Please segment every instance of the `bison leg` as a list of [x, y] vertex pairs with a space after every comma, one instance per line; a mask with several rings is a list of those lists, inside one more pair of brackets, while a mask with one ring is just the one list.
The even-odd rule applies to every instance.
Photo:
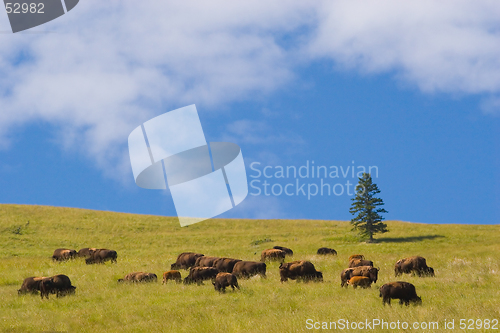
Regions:
[[383, 304], [385, 307], [386, 302], [389, 306], [391, 305], [391, 301], [390, 297], [383, 297]]

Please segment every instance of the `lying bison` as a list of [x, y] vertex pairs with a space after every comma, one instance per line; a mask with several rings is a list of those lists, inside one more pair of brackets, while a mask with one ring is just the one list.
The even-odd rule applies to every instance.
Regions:
[[220, 257], [206, 256], [201, 256], [196, 259], [194, 267], [212, 267], [214, 263]]
[[98, 249], [96, 248], [82, 248], [77, 252], [77, 256], [80, 257], [88, 258]]
[[373, 262], [369, 260], [359, 259], [354, 259], [349, 262], [349, 268], [364, 266], [372, 266], [373, 268]]
[[63, 261], [71, 259], [74, 259], [77, 255], [77, 254], [76, 250], [63, 248], [59, 248], [54, 251], [52, 258], [55, 261]]
[[337, 255], [337, 253], [334, 249], [325, 247], [322, 247], [318, 249], [317, 252], [318, 255]]
[[361, 267], [348, 268], [342, 271], [341, 276], [341, 287], [347, 286], [347, 283], [352, 277], [357, 276], [362, 276], [366, 277], [370, 279], [372, 283], [373, 283], [377, 282], [379, 269], [369, 266], [359, 266]]
[[204, 279], [205, 280], [214, 280], [217, 275], [219, 272], [216, 268], [210, 267], [192, 267], [188, 275], [184, 280], [184, 284], [186, 284], [197, 283], [198, 285], [203, 284]]
[[236, 276], [230, 273], [223, 272], [219, 272], [215, 278], [215, 282], [212, 282], [216, 291], [223, 292], [225, 292], [226, 287], [227, 287], [231, 286], [234, 292], [235, 287], [239, 289], [240, 289], [237, 280]]
[[40, 285], [43, 279], [48, 279], [45, 277], [29, 277], [25, 279], [24, 280], [21, 287], [18, 291], [18, 295], [23, 294], [30, 293], [37, 294], [40, 290]]
[[415, 288], [411, 283], [399, 281], [385, 284], [380, 287], [380, 294], [379, 296], [383, 298], [383, 304], [391, 304], [391, 299], [399, 299], [399, 302], [402, 306], [403, 302], [407, 307], [411, 301], [415, 304], [421, 304], [422, 302], [421, 298], [417, 296]]
[[293, 252], [290, 248], [279, 246], [274, 246], [273, 249], [276, 249], [284, 251], [286, 256], [293, 256]]
[[232, 273], [238, 278], [249, 278], [255, 275], [261, 275], [261, 277], [266, 278], [266, 264], [262, 262], [244, 261], [238, 261], [234, 266]]
[[107, 261], [111, 261], [111, 263], [117, 263], [117, 252], [113, 250], [105, 249], [98, 249], [94, 251], [93, 251], [90, 257], [86, 259], [86, 264], [94, 264], [99, 263], [97, 264], [103, 263]]
[[205, 256], [202, 254], [190, 252], [185, 252], [180, 254], [179, 254], [175, 263], [171, 264], [171, 270], [186, 269], [186, 270], [196, 265], [196, 260], [200, 257]]
[[182, 281], [181, 277], [181, 273], [177, 270], [169, 270], [171, 271], [164, 272], [163, 275], [163, 280], [162, 284], [168, 283], [167, 282], [167, 281], [172, 280], [178, 282], [176, 283], [180, 283]]
[[354, 276], [348, 281], [347, 285], [352, 285], [355, 290], [358, 286], [359, 286], [366, 289], [367, 288], [371, 288], [371, 284], [372, 282], [370, 278], [362, 276]]
[[119, 279], [118, 282], [157, 282], [157, 275], [153, 273], [141, 272], [134, 272], [128, 274], [123, 278], [125, 279]]
[[413, 274], [413, 275], [417, 274], [419, 277], [424, 276], [435, 276], [433, 268], [427, 266], [425, 258], [418, 256], [412, 256], [414, 257], [405, 258], [398, 261], [395, 265], [395, 277], [402, 275], [403, 273], [408, 274]]
[[221, 272], [223, 272], [232, 273], [234, 267], [236, 263], [241, 261], [243, 261], [239, 259], [225, 258], [217, 258], [219, 259], [215, 260], [212, 267], [216, 268], [217, 269]]
[[45, 296], [48, 300], [48, 294], [56, 294], [57, 297], [63, 296], [69, 294], [71, 294], [75, 292], [76, 287], [72, 286], [69, 277], [61, 274], [62, 275], [56, 275], [52, 277], [42, 279], [40, 283], [41, 298], [43, 299]]
[[312, 263], [308, 261], [295, 261], [288, 263], [282, 263], [279, 268], [281, 280], [281, 282], [285, 282], [289, 279], [294, 280], [298, 280], [307, 281], [312, 280], [319, 281], [323, 281], [323, 276], [321, 272], [317, 271]]
[[275, 261], [284, 262], [286, 254], [285, 251], [284, 251], [277, 249], [268, 249], [261, 252], [261, 262], [270, 261]]

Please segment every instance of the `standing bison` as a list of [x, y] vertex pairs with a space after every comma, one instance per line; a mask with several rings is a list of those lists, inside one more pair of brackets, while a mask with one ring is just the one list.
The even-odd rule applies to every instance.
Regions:
[[163, 279], [162, 284], [168, 283], [167, 282], [167, 281], [172, 280], [177, 281], [175, 282], [179, 283], [182, 281], [180, 272], [177, 270], [169, 270], [171, 271], [164, 272], [163, 275]]
[[75, 292], [76, 287], [72, 286], [69, 277], [65, 275], [59, 274], [61, 275], [56, 275], [52, 277], [42, 279], [40, 283], [41, 298], [43, 299], [44, 297], [49, 298], [48, 295], [52, 293], [52, 294], [56, 294], [57, 297], [63, 296], [67, 294], [70, 294]]
[[348, 268], [342, 271], [341, 276], [341, 287], [347, 286], [347, 283], [352, 277], [357, 276], [361, 276], [369, 278], [372, 283], [376, 283], [378, 276], [379, 269], [369, 266], [359, 266], [361, 267]]
[[214, 263], [220, 257], [206, 256], [201, 256], [196, 259], [194, 267], [212, 267]]
[[83, 248], [79, 250], [77, 254], [78, 257], [82, 257], [87, 258], [91, 257], [92, 253], [96, 251], [98, 249], [96, 248]]
[[227, 287], [231, 286], [234, 292], [235, 287], [239, 289], [240, 289], [237, 280], [236, 276], [230, 273], [221, 272], [216, 275], [215, 282], [213, 282], [213, 283], [215, 290], [221, 292], [225, 292], [226, 287]]
[[371, 288], [371, 284], [372, 282], [370, 278], [362, 276], [354, 276], [348, 281], [347, 285], [352, 285], [355, 290], [358, 286], [359, 286], [366, 289], [367, 288]]
[[212, 267], [192, 267], [188, 275], [184, 280], [184, 284], [186, 284], [197, 283], [198, 285], [203, 284], [204, 279], [205, 280], [214, 280], [217, 275], [219, 272], [218, 270]]
[[422, 302], [421, 298], [417, 296], [415, 288], [411, 283], [399, 281], [385, 284], [380, 287], [380, 294], [379, 296], [383, 298], [383, 304], [385, 305], [386, 303], [390, 305], [391, 299], [399, 299], [399, 302], [402, 306], [403, 302], [407, 307], [410, 302], [417, 304], [421, 304]]
[[359, 259], [354, 259], [349, 262], [349, 268], [351, 268], [363, 266], [372, 266], [373, 268], [373, 262], [369, 260]]
[[353, 254], [355, 255], [351, 255], [348, 260], [349, 260], [349, 262], [355, 259], [361, 259], [361, 260], [365, 259], [364, 256], [365, 255], [357, 254]]
[[261, 277], [266, 278], [266, 264], [262, 262], [244, 261], [238, 261], [234, 266], [232, 273], [238, 278], [249, 278], [255, 275], [261, 275]]
[[134, 272], [128, 274], [123, 278], [125, 279], [119, 279], [118, 282], [157, 282], [157, 275], [153, 273], [141, 272]]
[[279, 246], [274, 246], [273, 249], [276, 249], [284, 251], [286, 256], [293, 256], [293, 252], [290, 248]]
[[186, 252], [179, 254], [175, 263], [171, 264], [171, 270], [185, 269], [186, 270], [190, 268], [195, 266], [196, 262], [196, 261], [199, 257], [203, 257], [204, 255], [202, 254], [190, 252]]
[[275, 261], [284, 262], [286, 254], [285, 251], [277, 249], [268, 249], [261, 252], [261, 262], [270, 261]]
[[219, 258], [213, 262], [213, 267], [217, 269], [221, 272], [223, 272], [232, 273], [234, 267], [236, 263], [241, 261], [243, 261], [239, 259], [225, 258]]
[[337, 255], [337, 253], [334, 249], [325, 247], [322, 247], [318, 249], [317, 252], [318, 255]]
[[413, 275], [417, 274], [419, 277], [424, 276], [435, 276], [433, 268], [427, 266], [425, 258], [418, 256], [415, 256], [407, 258], [401, 259], [395, 263], [395, 277], [402, 275], [403, 273], [408, 274], [413, 274]]
[[45, 277], [29, 277], [25, 279], [24, 280], [21, 287], [18, 291], [19, 296], [21, 294], [31, 293], [35, 294], [39, 292], [40, 290], [40, 285], [43, 279], [48, 279]]
[[312, 263], [308, 261], [294, 261], [289, 263], [282, 263], [279, 268], [281, 282], [285, 282], [289, 279], [294, 280], [298, 280], [307, 281], [312, 280], [319, 281], [323, 281], [323, 276], [321, 272], [317, 271]]
[[111, 261], [111, 263], [117, 263], [117, 252], [113, 250], [105, 249], [97, 249], [96, 251], [92, 252], [92, 253], [90, 257], [86, 259], [86, 264], [94, 264], [99, 263], [97, 264], [103, 263], [107, 261]]
[[55, 261], [63, 261], [71, 259], [74, 259], [77, 255], [77, 254], [76, 250], [63, 248], [59, 248], [54, 251], [52, 258]]

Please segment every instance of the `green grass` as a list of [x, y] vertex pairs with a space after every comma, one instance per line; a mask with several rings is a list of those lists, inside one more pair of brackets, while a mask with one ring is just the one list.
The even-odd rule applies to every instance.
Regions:
[[[376, 237], [379, 242], [368, 244], [359, 241], [347, 222], [308, 220], [236, 220], [214, 219], [181, 229], [176, 218], [38, 206], [0, 205], [0, 332], [46, 332], [53, 331], [86, 332], [306, 332], [306, 320], [323, 321], [378, 319], [388, 321], [439, 321], [441, 332], [444, 321], [454, 319], [457, 332], [460, 319], [500, 319], [500, 225], [433, 225], [387, 221], [390, 232]], [[241, 291], [218, 294], [209, 282], [202, 286], [153, 283], [135, 285], [119, 284], [115, 281], [131, 271], [149, 271], [158, 275], [167, 270], [180, 252], [193, 251], [216, 256], [225, 256], [259, 261], [261, 251], [276, 245], [288, 246], [295, 251], [294, 259], [309, 259], [324, 275], [325, 283], [279, 283], [278, 263], [268, 264], [267, 280], [258, 277], [240, 281]], [[395, 300], [392, 307], [383, 306], [377, 289], [383, 284], [394, 280], [394, 264], [398, 259], [414, 255], [424, 256], [437, 273], [435, 279], [406, 276], [397, 279], [413, 283], [423, 301], [423, 306], [400, 307]], [[67, 274], [77, 288], [74, 296], [41, 300], [39, 296], [17, 296], [17, 290], [25, 277]], [[380, 268], [379, 281], [370, 289], [341, 289], [339, 274], [347, 265], [348, 255], [362, 253]], [[79, 249], [83, 247], [111, 248], [118, 252], [118, 264], [85, 265], [83, 258], [62, 263], [51, 262], [52, 251], [60, 247]], [[338, 253], [338, 257], [324, 257], [315, 255], [317, 249], [324, 246], [333, 247]], [[476, 330], [474, 332], [492, 332], [496, 330]]]

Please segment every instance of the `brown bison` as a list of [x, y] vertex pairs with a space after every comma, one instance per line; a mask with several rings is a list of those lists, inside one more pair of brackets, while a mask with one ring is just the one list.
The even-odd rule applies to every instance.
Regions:
[[349, 268], [351, 268], [363, 266], [372, 266], [373, 268], [373, 262], [369, 260], [358, 259], [354, 259], [349, 262]]
[[45, 277], [29, 277], [25, 279], [24, 280], [21, 287], [18, 291], [18, 294], [34, 293], [34, 294], [38, 293], [39, 290], [40, 292], [40, 287], [41, 281], [44, 279], [48, 279]]
[[347, 283], [352, 277], [357, 276], [362, 276], [370, 278], [371, 282], [373, 283], [377, 282], [379, 269], [369, 266], [359, 266], [361, 267], [348, 268], [342, 271], [341, 276], [341, 287], [347, 286]]
[[175, 263], [171, 264], [171, 270], [174, 270], [183, 269], [187, 270], [195, 265], [198, 258], [203, 256], [205, 255], [197, 253], [189, 252], [186, 252], [179, 254]]
[[223, 272], [219, 272], [215, 278], [215, 282], [212, 282], [216, 291], [223, 292], [225, 292], [226, 287], [227, 287], [231, 286], [234, 292], [235, 287], [239, 289], [240, 289], [237, 280], [236, 276], [230, 273]]
[[286, 256], [293, 256], [293, 252], [290, 248], [279, 246], [274, 246], [273, 249], [278, 249], [284, 251]]
[[352, 285], [354, 289], [356, 289], [358, 285], [359, 286], [366, 289], [367, 288], [371, 288], [371, 284], [372, 282], [370, 278], [362, 276], [354, 276], [348, 281], [347, 285]]
[[266, 264], [262, 262], [246, 261], [238, 261], [234, 266], [232, 273], [238, 278], [247, 278], [251, 277], [255, 275], [261, 275], [261, 277], [266, 278]]
[[395, 265], [395, 277], [402, 275], [403, 273], [408, 274], [413, 274], [413, 275], [417, 274], [419, 277], [424, 276], [435, 276], [433, 268], [427, 266], [425, 258], [418, 256], [412, 256], [414, 257], [405, 258], [398, 261]]
[[86, 259], [86, 264], [90, 264], [103, 263], [107, 261], [111, 261], [111, 263], [117, 263], [117, 252], [113, 250], [105, 249], [98, 249], [94, 251], [93, 251], [90, 257]]
[[88, 258], [91, 257], [92, 253], [96, 251], [98, 249], [96, 248], [82, 248], [77, 252], [77, 256], [80, 257]]
[[163, 280], [162, 284], [168, 283], [167, 282], [168, 280], [172, 280], [178, 282], [176, 283], [180, 283], [182, 281], [181, 277], [181, 273], [177, 270], [169, 270], [171, 271], [164, 272], [163, 275]]
[[285, 282], [289, 279], [294, 280], [298, 280], [307, 281], [312, 280], [319, 281], [323, 281], [323, 276], [321, 272], [317, 271], [312, 263], [308, 261], [295, 261], [288, 263], [282, 263], [279, 268], [281, 280], [281, 282]]
[[212, 267], [213, 267], [217, 269], [221, 272], [233, 273], [232, 272], [235, 264], [238, 262], [243, 261], [239, 259], [225, 258], [217, 258], [219, 259], [215, 260]]
[[76, 287], [72, 286], [69, 277], [65, 275], [59, 274], [61, 275], [56, 275], [52, 277], [42, 279], [40, 283], [41, 297], [43, 300], [44, 296], [48, 299], [48, 295], [51, 293], [56, 295], [58, 297], [74, 293], [76, 288]]
[[194, 267], [212, 267], [214, 263], [220, 257], [206, 256], [201, 256], [196, 259]]
[[355, 259], [361, 259], [361, 260], [365, 259], [364, 256], [365, 255], [357, 254], [353, 254], [355, 255], [351, 255], [348, 260], [349, 260], [349, 262]]
[[204, 279], [205, 280], [214, 280], [217, 275], [219, 272], [216, 268], [210, 267], [192, 267], [189, 272], [188, 276], [184, 279], [184, 284], [187, 284], [196, 283], [199, 285], [203, 284]]
[[334, 249], [325, 247], [322, 247], [318, 249], [317, 252], [318, 255], [337, 255], [337, 253]]
[[141, 272], [134, 272], [128, 274], [123, 278], [125, 279], [119, 279], [118, 282], [157, 282], [157, 275], [153, 273]]
[[77, 255], [77, 254], [76, 250], [69, 249], [63, 248], [59, 248], [54, 251], [52, 258], [55, 261], [63, 261], [71, 259], [74, 259]]
[[422, 302], [421, 298], [417, 296], [415, 288], [411, 283], [399, 281], [397, 282], [391, 282], [384, 285], [380, 287], [380, 292], [379, 296], [383, 298], [383, 304], [391, 304], [391, 299], [399, 299], [399, 302], [402, 306], [403, 302], [407, 307], [411, 301], [415, 304], [421, 304]]
[[275, 261], [284, 262], [286, 254], [285, 251], [284, 251], [277, 249], [268, 249], [261, 252], [261, 262], [270, 261]]

